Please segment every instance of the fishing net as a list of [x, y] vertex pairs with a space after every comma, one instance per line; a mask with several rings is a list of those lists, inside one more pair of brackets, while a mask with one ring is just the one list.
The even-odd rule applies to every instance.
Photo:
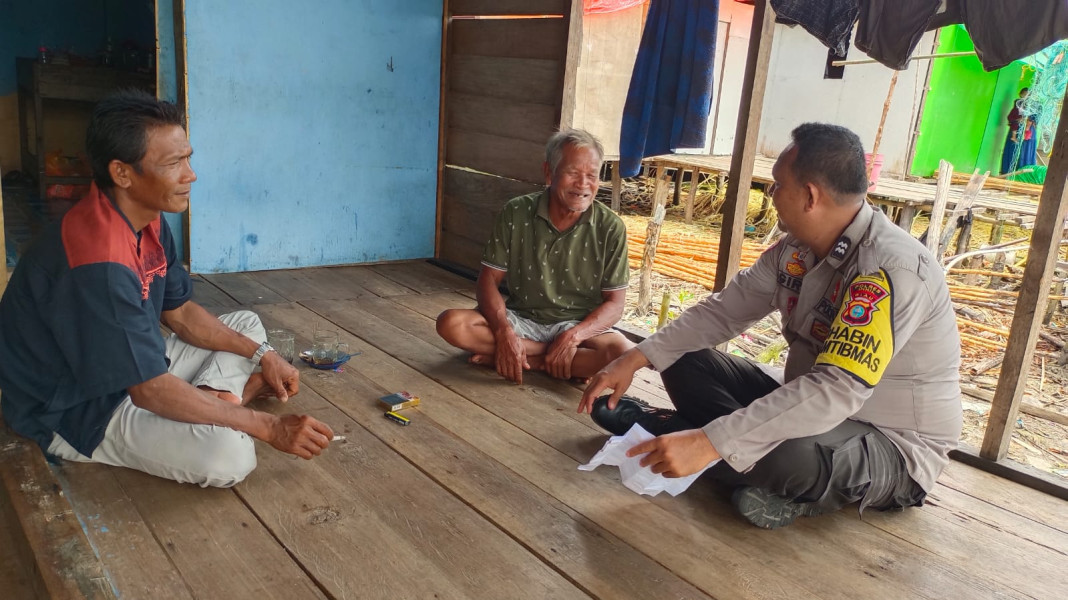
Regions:
[[1056, 127], [1060, 113], [1060, 107], [1068, 80], [1068, 40], [1063, 40], [1024, 60], [1035, 70], [1029, 96], [1021, 102], [1021, 113], [1034, 116], [1039, 150], [1046, 154], [1051, 151]]

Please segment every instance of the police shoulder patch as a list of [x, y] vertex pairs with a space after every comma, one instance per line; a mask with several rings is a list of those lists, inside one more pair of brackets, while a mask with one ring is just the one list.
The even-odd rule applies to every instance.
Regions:
[[838, 366], [870, 387], [874, 387], [880, 380], [893, 354], [894, 348], [892, 311], [893, 299], [892, 285], [885, 271], [881, 270], [872, 275], [857, 275], [846, 289], [841, 307], [832, 323], [820, 354], [816, 358], [816, 364], [826, 364]]

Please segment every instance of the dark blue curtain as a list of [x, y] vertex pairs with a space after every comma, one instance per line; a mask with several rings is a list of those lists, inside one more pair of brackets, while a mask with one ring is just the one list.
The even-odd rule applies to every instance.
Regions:
[[671, 152], [681, 147], [700, 148], [704, 146], [708, 119], [711, 105], [719, 0], [652, 0], [635, 63], [623, 115], [620, 139], [620, 167], [622, 176], [631, 177], [638, 173], [642, 158]]

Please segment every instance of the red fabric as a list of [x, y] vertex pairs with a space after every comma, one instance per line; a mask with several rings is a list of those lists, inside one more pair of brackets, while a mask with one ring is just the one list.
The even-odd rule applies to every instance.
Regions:
[[142, 299], [148, 299], [150, 285], [155, 277], [165, 277], [167, 270], [167, 259], [159, 238], [161, 225], [159, 216], [142, 230], [140, 244], [128, 221], [121, 215], [107, 196], [99, 191], [94, 182], [88, 194], [66, 213], [62, 221], [62, 238], [70, 269], [88, 264], [108, 262], [122, 264], [138, 275], [142, 285]]
[[584, 4], [584, 14], [594, 14], [615, 12], [627, 9], [644, 3], [647, 0], [583, 0]]

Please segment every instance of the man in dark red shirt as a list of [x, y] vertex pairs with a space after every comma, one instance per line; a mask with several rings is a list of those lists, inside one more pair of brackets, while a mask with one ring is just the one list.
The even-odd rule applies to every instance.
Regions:
[[[253, 436], [279, 449], [308, 459], [322, 452], [333, 436], [328, 426], [306, 415], [277, 416], [242, 406], [256, 396], [271, 392], [283, 401], [300, 390], [298, 372], [267, 345], [264, 328], [255, 314], [245, 310], [216, 318], [191, 300], [192, 281], [178, 260], [172, 233], [160, 213], [185, 211], [196, 176], [189, 162], [192, 152], [178, 108], [142, 92], [123, 92], [101, 102], [95, 109], [87, 132], [87, 148], [95, 179], [88, 195], [39, 237], [18, 264], [0, 304], [0, 403], [5, 421], [19, 433], [37, 441], [48, 453], [70, 460], [124, 466], [183, 482], [226, 487], [240, 482], [256, 465]], [[174, 332], [167, 340], [160, 335], [160, 321]]]

